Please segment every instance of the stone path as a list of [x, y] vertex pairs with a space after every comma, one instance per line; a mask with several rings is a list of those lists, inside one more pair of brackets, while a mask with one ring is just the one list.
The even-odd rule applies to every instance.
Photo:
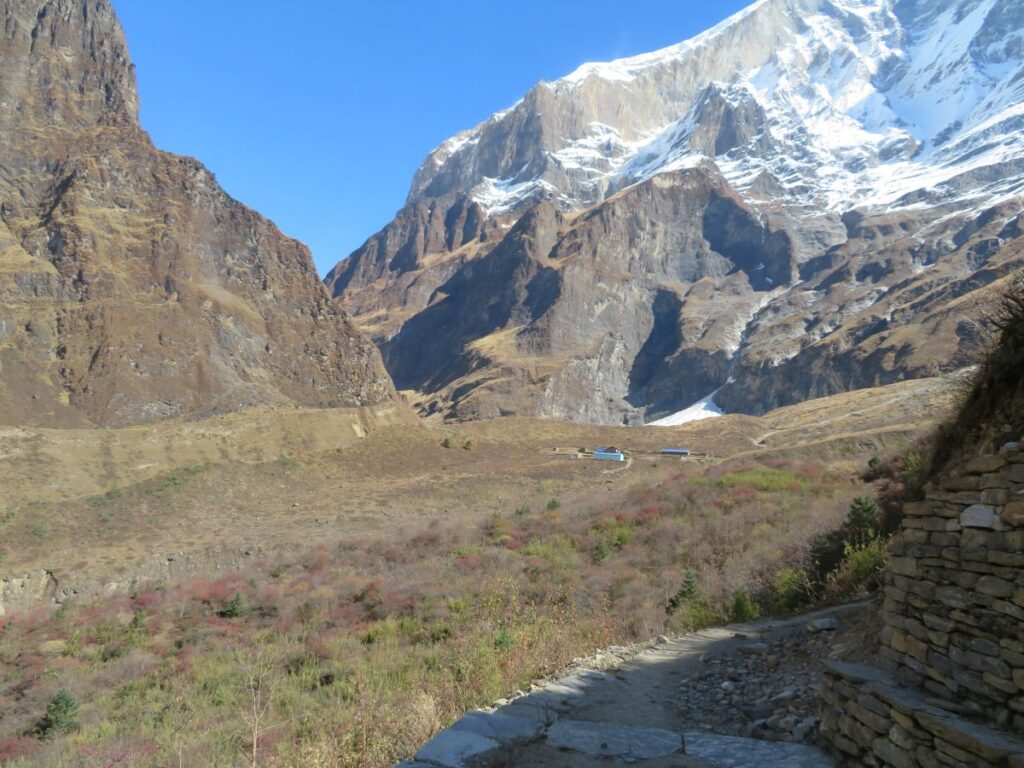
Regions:
[[[728, 626], [668, 639], [609, 670], [581, 669], [489, 711], [470, 712], [427, 744], [403, 768], [574, 768], [585, 766], [643, 766], [647, 768], [834, 768], [834, 761], [816, 747], [801, 744], [762, 740], [694, 730], [680, 712], [679, 688], [707, 665], [751, 655], [740, 651], [778, 642], [807, 631], [808, 623], [859, 611], [865, 604], [852, 604], [788, 620], [770, 620]], [[783, 679], [787, 670], [780, 666], [778, 673]], [[779, 686], [785, 688], [787, 681], [780, 678]], [[817, 621], [819, 628], [831, 624]]]

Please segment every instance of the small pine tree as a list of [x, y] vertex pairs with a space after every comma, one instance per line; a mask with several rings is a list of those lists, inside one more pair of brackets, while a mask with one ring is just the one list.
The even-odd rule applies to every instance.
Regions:
[[737, 589], [734, 593], [732, 608], [731, 612], [733, 620], [742, 622], [756, 619], [760, 613], [759, 606], [753, 602], [745, 590]]
[[79, 707], [79, 702], [67, 688], [62, 688], [48, 701], [46, 713], [36, 726], [36, 733], [39, 738], [45, 738], [55, 732], [68, 733], [76, 727]]
[[855, 539], [859, 542], [868, 539], [873, 538], [878, 529], [880, 512], [880, 507], [874, 499], [868, 496], [858, 496], [851, 502], [845, 527], [847, 534], [847, 539]]
[[681, 596], [687, 599], [691, 599], [697, 596], [699, 591], [699, 583], [697, 573], [691, 568], [687, 568], [684, 574], [683, 584], [680, 591]]
[[234, 596], [225, 606], [220, 613], [221, 616], [227, 618], [238, 618], [245, 614], [245, 608], [241, 594], [237, 590]]
[[675, 595], [670, 598], [666, 606], [666, 613], [671, 616], [682, 607], [684, 603], [698, 597], [700, 592], [700, 587], [697, 573], [691, 568], [687, 568], [684, 573], [682, 585]]
[[504, 628], [499, 628], [494, 644], [495, 650], [504, 651], [512, 647], [513, 643], [512, 637], [509, 634]]
[[146, 617], [144, 611], [137, 609], [134, 613], [126, 635], [126, 641], [131, 645], [137, 645], [141, 644], [146, 634]]

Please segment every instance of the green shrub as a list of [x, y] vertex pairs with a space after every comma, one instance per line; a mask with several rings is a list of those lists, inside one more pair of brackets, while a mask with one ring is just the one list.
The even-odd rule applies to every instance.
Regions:
[[364, 645], [373, 645], [381, 643], [397, 636], [399, 632], [399, 623], [395, 620], [390, 618], [379, 622], [370, 627], [363, 635], [361, 640]]
[[128, 644], [134, 646], [140, 646], [142, 643], [147, 633], [146, 628], [146, 620], [145, 613], [140, 610], [135, 610], [125, 638]]
[[79, 708], [79, 702], [67, 688], [61, 688], [48, 702], [46, 712], [42, 719], [36, 725], [36, 735], [40, 738], [46, 738], [54, 733], [68, 733], [76, 727]]
[[704, 600], [692, 600], [682, 603], [666, 624], [668, 629], [675, 632], [687, 632], [700, 630], [723, 623], [726, 619], [720, 612], [716, 610]]
[[858, 496], [851, 503], [846, 521], [843, 527], [847, 541], [865, 541], [875, 538], [879, 525], [880, 507], [874, 499], [868, 496]]
[[101, 647], [99, 653], [99, 661], [104, 662], [111, 661], [121, 657], [127, 652], [127, 648], [123, 643], [107, 643]]
[[691, 568], [687, 568], [684, 574], [682, 585], [675, 595], [670, 598], [665, 609], [667, 614], [671, 616], [677, 612], [684, 604], [697, 598], [700, 596], [700, 590], [698, 578], [696, 572]]
[[603, 519], [596, 522], [592, 529], [599, 537], [595, 549], [595, 555], [600, 552], [600, 557], [594, 562], [600, 562], [613, 550], [620, 549], [635, 539], [636, 531], [630, 523], [624, 521]]
[[541, 558], [554, 563], [563, 561], [565, 557], [576, 553], [576, 546], [572, 539], [562, 534], [557, 534], [544, 539], [531, 539], [522, 550], [524, 555]]
[[881, 511], [875, 499], [865, 496], [860, 496], [852, 500], [846, 520], [839, 530], [817, 537], [812, 544], [811, 553], [815, 566], [817, 580], [822, 583], [839, 567], [846, 555], [847, 545], [862, 546], [877, 538]]
[[760, 614], [760, 607], [750, 597], [744, 589], [737, 589], [734, 593], [730, 613], [732, 620], [741, 622], [756, 619]]
[[847, 545], [845, 559], [849, 566], [851, 578], [856, 585], [864, 585], [871, 579], [878, 578], [885, 568], [888, 557], [885, 545], [881, 540], [875, 539], [858, 547], [851, 544]]
[[599, 564], [605, 560], [612, 550], [612, 546], [607, 540], [602, 538], [597, 541], [591, 554], [591, 561], [595, 564]]
[[77, 656], [81, 650], [82, 640], [82, 634], [80, 630], [76, 629], [69, 634], [66, 640], [63, 655], [69, 658], [73, 658]]
[[495, 650], [504, 651], [512, 647], [513, 643], [512, 637], [510, 635], [504, 628], [500, 628], [497, 634], [494, 643]]
[[773, 611], [788, 612], [795, 610], [809, 601], [812, 590], [807, 574], [802, 570], [795, 568], [785, 568], [778, 571], [773, 575], [771, 583], [771, 598]]
[[551, 498], [547, 504], [547, 510], [553, 511], [561, 507], [561, 503], [555, 498]]
[[246, 610], [241, 593], [236, 591], [235, 595], [224, 607], [218, 614], [224, 618], [238, 618], [244, 615]]
[[749, 486], [761, 492], [798, 490], [807, 485], [807, 481], [799, 476], [789, 469], [779, 469], [767, 467], [758, 467], [749, 469], [740, 469], [723, 475], [716, 482], [717, 487], [725, 489], [741, 486]]

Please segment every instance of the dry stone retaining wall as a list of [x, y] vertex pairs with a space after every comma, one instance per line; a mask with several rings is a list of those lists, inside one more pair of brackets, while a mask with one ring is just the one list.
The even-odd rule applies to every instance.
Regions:
[[885, 581], [879, 670], [834, 662], [825, 665], [823, 696], [828, 706], [822, 717], [822, 735], [853, 764], [884, 766], [1024, 766], [1024, 642], [1024, 456], [1018, 443], [1009, 443], [997, 454], [977, 457], [930, 489], [924, 501], [906, 505], [901, 541], [894, 546]]

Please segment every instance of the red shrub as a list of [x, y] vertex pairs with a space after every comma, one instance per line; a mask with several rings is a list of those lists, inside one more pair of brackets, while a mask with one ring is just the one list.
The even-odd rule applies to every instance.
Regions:
[[176, 668], [178, 672], [185, 672], [189, 670], [196, 652], [196, 647], [193, 645], [186, 645], [178, 651], [175, 664]]
[[237, 575], [223, 577], [213, 581], [197, 581], [189, 585], [188, 593], [193, 599], [206, 604], [218, 604], [230, 600], [239, 589], [238, 579]]
[[641, 526], [645, 526], [653, 523], [661, 519], [663, 515], [662, 511], [656, 506], [652, 505], [648, 505], [635, 515], [634, 524]]
[[308, 557], [306, 564], [307, 571], [316, 574], [328, 570], [331, 564], [331, 557], [326, 545], [320, 544], [315, 547]]
[[[411, 538], [410, 545], [413, 548], [426, 549], [431, 549], [439, 545], [441, 540], [440, 534], [436, 528], [437, 527], [420, 532]], [[435, 523], [435, 526], [439, 524]]]
[[135, 607], [141, 609], [149, 608], [158, 604], [162, 601], [165, 595], [162, 591], [150, 591], [139, 594], [135, 599]]
[[456, 559], [452, 565], [457, 569], [463, 571], [470, 571], [479, 569], [484, 563], [484, 561], [482, 557], [478, 555], [466, 555]]
[[813, 464], [805, 463], [796, 468], [794, 472], [799, 478], [806, 480], [813, 481], [821, 479], [822, 475], [822, 471], [820, 467]]
[[381, 581], [378, 579], [374, 579], [367, 582], [362, 589], [353, 596], [353, 600], [357, 603], [374, 606], [379, 603], [380, 599]]
[[0, 764], [4, 764], [10, 761], [29, 756], [35, 749], [38, 744], [37, 740], [33, 738], [25, 736], [13, 736], [11, 737], [0, 737]]
[[[328, 621], [336, 626], [345, 627], [351, 627], [357, 625], [362, 619], [362, 612], [357, 604], [337, 604], [331, 608], [328, 615]], [[279, 626], [279, 631], [283, 631], [280, 626], [282, 620], [278, 622]]]
[[136, 744], [131, 746], [118, 745], [106, 747], [83, 745], [77, 750], [78, 756], [88, 759], [88, 764], [103, 766], [107, 768], [116, 768], [120, 766], [134, 766], [151, 759], [159, 752], [155, 744]]
[[[274, 624], [275, 631], [282, 635], [287, 635], [292, 633], [298, 628], [301, 623], [298, 618], [294, 613], [289, 613], [284, 615], [279, 616]], [[357, 613], [358, 615], [358, 609], [355, 609]]]
[[756, 488], [744, 485], [736, 487], [729, 493], [725, 497], [731, 505], [736, 505], [749, 504], [756, 501], [758, 497], [758, 492]]
[[502, 538], [499, 545], [509, 550], [518, 552], [523, 548], [524, 544], [522, 532], [517, 531]]
[[411, 552], [404, 544], [399, 543], [392, 546], [384, 548], [381, 553], [382, 558], [387, 562], [392, 564], [408, 562]]

